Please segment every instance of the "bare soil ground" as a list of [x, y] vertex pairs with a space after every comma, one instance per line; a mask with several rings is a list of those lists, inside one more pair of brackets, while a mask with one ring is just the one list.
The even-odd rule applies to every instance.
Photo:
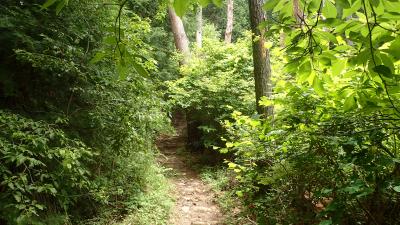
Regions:
[[[170, 168], [173, 175], [169, 178], [174, 187], [173, 194], [176, 198], [176, 203], [173, 209], [168, 225], [222, 225], [224, 220], [223, 216], [218, 206], [214, 201], [215, 195], [211, 190], [199, 177], [197, 172], [195, 172], [189, 164], [196, 161], [196, 155], [190, 154], [181, 154], [185, 147], [185, 137], [178, 133], [176, 136], [164, 136], [159, 138], [158, 142], [158, 146], [162, 154], [160, 161], [166, 168]], [[180, 124], [175, 124], [176, 128]]]

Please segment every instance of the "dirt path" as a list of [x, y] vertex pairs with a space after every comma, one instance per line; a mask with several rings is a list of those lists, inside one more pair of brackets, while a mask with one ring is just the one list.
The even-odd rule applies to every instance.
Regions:
[[168, 225], [222, 225], [223, 217], [217, 205], [214, 201], [214, 194], [211, 190], [199, 177], [197, 173], [193, 170], [189, 164], [194, 161], [187, 158], [196, 156], [188, 156], [188, 154], [180, 154], [184, 148], [184, 137], [175, 136], [177, 137], [161, 137], [158, 142], [158, 146], [162, 154], [160, 161], [166, 168], [170, 168], [173, 175], [169, 178], [174, 187], [174, 194], [176, 198], [176, 203], [171, 215]]
[[171, 225], [222, 225], [222, 215], [217, 205], [213, 200], [214, 194], [207, 185], [200, 180], [197, 173], [193, 171], [177, 153], [173, 151], [164, 151], [165, 158], [163, 163], [167, 168], [171, 168], [176, 175], [170, 178], [170, 179], [175, 188], [173, 193], [176, 197], [177, 201], [173, 210], [169, 223]]

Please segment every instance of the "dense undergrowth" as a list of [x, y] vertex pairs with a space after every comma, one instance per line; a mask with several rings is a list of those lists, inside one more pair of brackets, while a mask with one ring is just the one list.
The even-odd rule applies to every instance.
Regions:
[[[196, 49], [187, 65], [182, 66], [180, 70], [182, 78], [168, 82], [168, 88], [169, 104], [186, 110], [190, 136], [195, 136], [195, 143], [191, 143], [194, 148], [198, 148], [202, 146], [208, 147], [221, 143], [220, 136], [224, 133], [224, 129], [219, 122], [229, 118], [234, 110], [240, 110], [246, 113], [251, 113], [254, 102], [254, 81], [251, 75], [252, 65], [250, 46], [250, 35], [240, 39], [234, 44], [226, 45], [218, 39], [218, 35], [212, 26], [208, 26], [209, 29], [205, 29], [203, 44], [202, 49]], [[195, 131], [190, 133], [191, 126]]]
[[[305, 11], [304, 20], [297, 24], [292, 11], [292, 1], [269, 1], [265, 6], [273, 19], [262, 26], [267, 26], [270, 39], [271, 57], [273, 67], [274, 95], [263, 99], [259, 104], [274, 107], [274, 115], [256, 115], [250, 102], [243, 99], [244, 94], [235, 95], [229, 88], [239, 91], [251, 90], [251, 86], [242, 86], [239, 82], [246, 80], [246, 71], [235, 70], [235, 62], [246, 55], [240, 42], [222, 47], [212, 47], [226, 53], [230, 47], [241, 53], [225, 55], [217, 51], [203, 50], [199, 60], [181, 69], [187, 75], [172, 85], [173, 98], [191, 114], [197, 115], [203, 140], [213, 140], [205, 143], [225, 155], [227, 170], [206, 171], [203, 176], [217, 191], [221, 191], [220, 203], [226, 211], [242, 211], [231, 216], [236, 219], [232, 224], [400, 224], [397, 214], [400, 209], [399, 113], [400, 97], [398, 86], [399, 76], [399, 16], [393, 9], [400, 6], [398, 1], [341, 1], [300, 1], [301, 8]], [[221, 71], [229, 71], [232, 75], [225, 77]], [[209, 83], [215, 76], [219, 81]]]
[[[167, 183], [155, 159], [157, 155], [153, 141], [160, 132], [171, 132], [167, 115], [171, 107], [186, 111], [193, 148], [213, 150], [221, 155], [209, 154], [214, 162], [225, 157], [224, 162], [203, 172], [202, 177], [214, 187], [230, 224], [399, 224], [400, 198], [399, 120], [400, 114], [400, 71], [399, 1], [357, 0], [302, 0], [297, 2], [302, 10], [300, 18], [293, 16], [293, 1], [269, 0], [264, 6], [271, 20], [258, 26], [268, 28], [268, 41], [263, 47], [270, 49], [274, 89], [271, 97], [262, 99], [258, 104], [275, 108], [272, 115], [258, 115], [255, 111], [253, 65], [251, 48], [252, 36], [242, 29], [249, 24], [243, 21], [235, 28], [235, 33], [241, 32], [233, 44], [220, 41], [221, 32], [214, 29], [226, 26], [210, 14], [220, 9], [213, 7], [206, 8], [203, 45], [200, 49], [191, 44], [191, 55], [182, 66], [178, 64], [180, 57], [175, 54], [171, 34], [166, 31], [169, 25], [164, 19], [168, 3], [163, 1], [118, 1], [114, 4], [106, 4], [102, 1], [76, 0], [18, 1], [4, 0], [0, 7], [0, 163], [0, 224], [165, 224], [172, 204]], [[174, 1], [181, 14], [195, 8], [192, 1]], [[194, 31], [194, 17], [183, 21]], [[248, 16], [244, 6], [236, 5], [240, 13]], [[49, 8], [42, 6], [45, 2], [54, 4]]]
[[[132, 58], [136, 63], [123, 64], [120, 57], [107, 50], [116, 46], [114, 24], [119, 7], [103, 7], [100, 1], [73, 1], [57, 15], [58, 9], [42, 9], [39, 1], [2, 1], [0, 8], [0, 56], [1, 60], [0, 75], [0, 224], [108, 224], [117, 221], [126, 214], [132, 214], [129, 220], [136, 224], [161, 224], [167, 217], [171, 202], [167, 194], [167, 185], [161, 170], [156, 163], [154, 140], [159, 132], [171, 129], [165, 112], [166, 108], [161, 96], [154, 93], [155, 86], [149, 77], [144, 77], [141, 68], [145, 68], [152, 73], [156, 72], [154, 61]], [[134, 52], [144, 57], [149, 54], [150, 47], [145, 41], [145, 36], [150, 30], [149, 22], [141, 19], [130, 10], [128, 19], [122, 19], [122, 26], [130, 32], [122, 38], [128, 44], [117, 46], [128, 52]]]

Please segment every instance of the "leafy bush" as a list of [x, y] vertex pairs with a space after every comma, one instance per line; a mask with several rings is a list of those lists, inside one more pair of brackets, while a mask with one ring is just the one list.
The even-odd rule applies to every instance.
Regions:
[[[340, 108], [332, 107], [328, 98], [319, 96], [312, 90], [288, 82], [285, 87], [287, 91], [282, 98], [275, 98], [276, 114], [273, 121], [254, 119], [237, 112], [233, 114], [234, 122], [225, 121], [225, 125], [230, 134], [228, 142], [221, 152], [231, 152], [236, 156], [227, 165], [235, 172], [238, 183], [236, 190], [255, 219], [262, 224], [316, 223], [343, 224], [368, 223], [375, 220], [378, 224], [395, 224], [399, 222], [394, 214], [400, 207], [398, 199], [400, 192], [399, 159], [397, 154], [398, 130], [397, 120], [389, 116], [377, 113], [353, 112], [345, 112]], [[270, 104], [270, 100], [263, 103]]]
[[1, 213], [0, 217], [10, 221], [17, 218], [16, 223], [21, 223], [25, 218], [27, 223], [31, 217], [38, 217], [40, 211], [53, 212], [67, 209], [76, 202], [79, 194], [83, 192], [89, 192], [91, 187], [89, 180], [90, 172], [86, 166], [93, 157], [95, 153], [83, 143], [81, 141], [68, 138], [62, 130], [55, 128], [56, 124], [49, 124], [43, 121], [34, 121], [19, 115], [4, 111], [0, 111], [0, 124], [1, 128], [0, 135], [1, 156], [2, 162], [0, 172], [2, 176], [2, 192], [0, 196], [2, 204], [0, 206]]
[[[250, 44], [249, 37], [240, 40], [234, 44], [226, 45], [215, 38], [207, 38], [207, 35], [204, 39], [203, 47], [195, 52], [189, 63], [181, 68], [182, 78], [172, 81], [168, 83], [170, 104], [176, 107], [186, 109], [190, 121], [196, 121], [194, 129], [200, 129], [201, 132], [202, 142], [205, 146], [210, 146], [218, 142], [223, 130], [220, 125], [220, 121], [228, 118], [234, 109], [240, 110], [251, 113], [252, 111], [254, 102], [252, 68], [252, 58], [250, 52]], [[215, 33], [206, 28], [205, 34], [210, 33], [208, 37]]]
[[[158, 132], [170, 129], [164, 112], [166, 108], [161, 95], [154, 93], [155, 87], [144, 69], [152, 73], [156, 73], [155, 63], [149, 52], [151, 48], [143, 39], [150, 30], [149, 22], [141, 19], [133, 13], [126, 12], [130, 20], [121, 18], [121, 28], [129, 30], [129, 34], [122, 35], [118, 47], [113, 27], [118, 7], [99, 7], [100, 1], [73, 1], [57, 15], [53, 10], [44, 10], [34, 1], [21, 1], [4, 1], [0, 7], [0, 38], [2, 45], [0, 49], [0, 59], [4, 62], [0, 67], [0, 166], [0, 223], [17, 224], [48, 224], [107, 223], [127, 213], [138, 213], [158, 207], [159, 214], [165, 219], [169, 206], [167, 197], [154, 193], [166, 193], [166, 183], [155, 161], [154, 140]], [[121, 49], [113, 56], [115, 46]], [[165, 204], [157, 205], [161, 198]]]
[[226, 121], [225, 126], [229, 133], [225, 147], [219, 151], [232, 153], [235, 157], [226, 163], [235, 174], [238, 182], [235, 191], [241, 196], [251, 218], [262, 224], [400, 224], [396, 214], [400, 206], [400, 168], [398, 148], [399, 116], [399, 91], [398, 87], [399, 57], [397, 51], [399, 40], [399, 18], [394, 10], [400, 3], [393, 1], [298, 1], [304, 15], [299, 23], [293, 15], [293, 1], [271, 0], [265, 6], [272, 18], [267, 36], [284, 32], [285, 68], [276, 75], [273, 99], [263, 99], [262, 104], [275, 106], [273, 118], [261, 119], [237, 112], [233, 114], [234, 122]]

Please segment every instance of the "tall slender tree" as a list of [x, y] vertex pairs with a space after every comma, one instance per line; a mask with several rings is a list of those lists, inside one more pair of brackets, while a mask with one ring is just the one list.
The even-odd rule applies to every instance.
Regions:
[[259, 24], [266, 21], [266, 15], [263, 9], [264, 0], [248, 0], [250, 16], [250, 20], [253, 37], [253, 59], [254, 67], [255, 89], [257, 105], [256, 106], [258, 113], [266, 116], [270, 116], [273, 114], [273, 110], [272, 106], [265, 107], [259, 105], [259, 101], [263, 96], [270, 97], [272, 93], [271, 72], [270, 58], [269, 51], [265, 46], [266, 39], [265, 38], [265, 28], [260, 28]]
[[171, 24], [171, 28], [174, 36], [174, 40], [176, 48], [179, 52], [183, 54], [183, 60], [179, 63], [183, 64], [185, 64], [188, 62], [190, 55], [189, 41], [187, 36], [185, 30], [183, 23], [180, 17], [177, 15], [172, 7], [168, 7], [168, 12]]
[[[187, 36], [185, 30], [183, 23], [180, 17], [175, 13], [174, 9], [170, 6], [168, 8], [168, 12], [170, 20], [171, 25], [171, 29], [174, 36], [174, 40], [177, 51], [183, 54], [183, 58], [180, 62], [180, 65], [184, 65], [189, 62], [190, 54], [189, 41]], [[177, 139], [182, 138], [186, 145], [188, 142], [188, 129], [187, 112], [182, 109], [175, 109], [172, 116], [172, 120], [178, 134]]]
[[234, 14], [234, 0], [227, 0], [227, 23], [225, 33], [225, 42], [227, 43], [231, 43], [232, 39], [233, 26]]

